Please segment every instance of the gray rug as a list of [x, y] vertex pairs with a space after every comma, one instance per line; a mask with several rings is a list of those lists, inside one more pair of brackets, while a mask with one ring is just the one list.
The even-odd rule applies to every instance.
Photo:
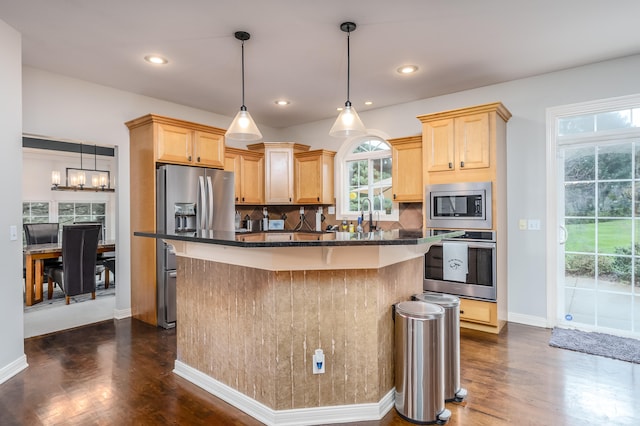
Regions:
[[635, 363], [640, 363], [640, 340], [615, 336], [601, 333], [557, 328], [553, 328], [549, 346], [566, 349]]

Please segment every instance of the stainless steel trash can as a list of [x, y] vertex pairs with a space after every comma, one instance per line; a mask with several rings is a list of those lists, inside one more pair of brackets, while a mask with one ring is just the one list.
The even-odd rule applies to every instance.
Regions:
[[400, 416], [410, 421], [418, 423], [436, 423], [445, 424], [449, 419], [452, 413], [445, 408], [444, 393], [443, 350], [444, 326], [443, 322], [444, 308], [438, 305], [416, 301], [404, 301], [396, 304], [394, 313], [395, 327], [395, 408]]
[[444, 308], [444, 319], [443, 317], [444, 329], [444, 393], [445, 401], [463, 401], [467, 394], [467, 390], [460, 387], [460, 316], [459, 309], [460, 301], [458, 297], [447, 294], [428, 292], [414, 295], [413, 299], [429, 303], [436, 304]]

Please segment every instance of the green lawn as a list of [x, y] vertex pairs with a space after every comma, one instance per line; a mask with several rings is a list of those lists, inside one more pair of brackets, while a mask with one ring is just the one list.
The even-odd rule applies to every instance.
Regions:
[[[615, 253], [615, 247], [625, 247], [631, 249], [631, 241], [632, 219], [621, 219], [619, 220], [600, 221], [598, 224], [598, 253]], [[583, 221], [587, 223], [571, 223], [567, 222], [568, 239], [566, 245], [566, 251], [591, 252], [595, 252], [596, 236], [595, 225], [595, 221]], [[640, 233], [640, 221], [636, 223], [636, 234]]]

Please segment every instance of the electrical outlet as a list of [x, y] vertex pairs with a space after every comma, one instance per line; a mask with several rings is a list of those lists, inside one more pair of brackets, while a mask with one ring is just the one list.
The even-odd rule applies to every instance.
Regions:
[[328, 214], [333, 214], [331, 215], [335, 214], [335, 206], [329, 206], [328, 209]]
[[525, 219], [520, 219], [519, 222], [519, 229], [522, 230], [527, 230], [527, 220]]
[[312, 368], [313, 374], [321, 374], [325, 373], [325, 356], [322, 349], [316, 349], [315, 352], [312, 357], [312, 361], [313, 366]]
[[10, 228], [10, 240], [13, 241], [17, 240], [17, 226], [15, 225], [11, 225]]

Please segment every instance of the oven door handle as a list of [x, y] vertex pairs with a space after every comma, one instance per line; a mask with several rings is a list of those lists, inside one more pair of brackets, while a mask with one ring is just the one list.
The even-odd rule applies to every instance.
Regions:
[[[484, 242], [470, 241], [451, 239], [443, 239], [442, 242], [447, 242], [462, 243], [466, 244], [469, 248], [490, 248], [495, 249], [496, 246], [496, 242]], [[437, 243], [433, 245], [443, 246], [442, 245], [442, 243]]]

